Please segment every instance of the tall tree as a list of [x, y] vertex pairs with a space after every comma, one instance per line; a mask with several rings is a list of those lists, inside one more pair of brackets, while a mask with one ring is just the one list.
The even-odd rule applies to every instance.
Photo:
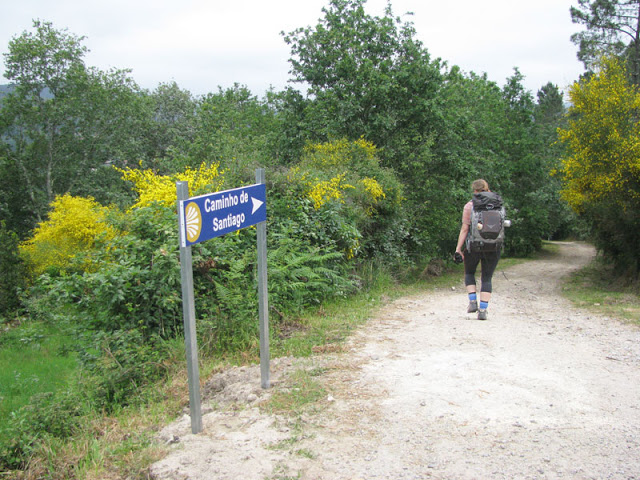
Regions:
[[235, 84], [232, 88], [221, 89], [216, 93], [211, 93], [202, 98], [199, 102], [195, 118], [195, 127], [193, 140], [186, 150], [191, 163], [197, 165], [204, 161], [219, 163], [225, 171], [228, 179], [233, 175], [246, 176], [249, 171], [251, 176], [256, 165], [265, 165], [269, 163], [268, 154], [272, 134], [275, 129], [275, 113], [268, 103], [260, 100], [252, 94], [246, 86]]
[[424, 167], [423, 162], [433, 140], [435, 126], [439, 125], [437, 94], [442, 82], [439, 60], [432, 61], [427, 51], [416, 38], [412, 24], [402, 22], [394, 16], [389, 5], [382, 17], [371, 16], [365, 10], [366, 0], [331, 0], [328, 7], [323, 8], [324, 16], [315, 27], [300, 28], [286, 35], [285, 40], [291, 47], [292, 56], [290, 60], [295, 81], [308, 85], [308, 96], [315, 100], [308, 104], [305, 112], [310, 130], [315, 132], [317, 138], [346, 137], [354, 140], [363, 136], [385, 150], [386, 160], [407, 179], [415, 178], [415, 174]]
[[549, 82], [537, 92], [537, 105], [535, 109], [535, 117], [536, 123], [547, 125], [555, 125], [562, 120], [565, 110], [563, 99], [563, 95], [558, 86], [550, 82]]
[[625, 57], [628, 62], [632, 81], [636, 85], [640, 84], [640, 0], [578, 0], [578, 7], [570, 7], [572, 22], [586, 26], [586, 30], [572, 35], [572, 41], [579, 46], [578, 58], [584, 63], [586, 69], [590, 71], [602, 55], [613, 55]]
[[[413, 25], [394, 16], [389, 4], [382, 17], [370, 15], [365, 8], [366, 0], [331, 0], [328, 6], [322, 10], [324, 15], [315, 27], [300, 28], [284, 36], [291, 49], [291, 62], [294, 81], [308, 85], [306, 102], [294, 105], [301, 110], [305, 126], [311, 140], [325, 141], [337, 138], [356, 140], [363, 137], [377, 146], [384, 166], [393, 168], [407, 186], [409, 207], [416, 248], [421, 248], [425, 255], [436, 254], [440, 243], [434, 236], [448, 223], [436, 210], [428, 217], [425, 212], [439, 192], [448, 189], [438, 182], [448, 167], [435, 159], [434, 147], [444, 128], [439, 94], [444, 82], [440, 59], [432, 60], [427, 50], [417, 38]], [[430, 238], [420, 238], [423, 233]]]
[[508, 131], [504, 132], [505, 140], [503, 153], [505, 157], [502, 163], [495, 165], [501, 172], [499, 186], [510, 202], [513, 225], [507, 238], [507, 248], [511, 253], [529, 254], [541, 247], [541, 239], [548, 236], [550, 230], [548, 204], [545, 192], [550, 168], [543, 153], [543, 144], [535, 120], [535, 105], [532, 94], [523, 85], [524, 77], [516, 67], [513, 75], [508, 78], [503, 90], [505, 105], [505, 115], [508, 122]]
[[[88, 50], [82, 44], [83, 38], [55, 28], [49, 22], [33, 21], [34, 32], [25, 32], [9, 42], [9, 52], [5, 54], [6, 76], [16, 87], [3, 99], [0, 114], [0, 159], [13, 165], [19, 173], [19, 180], [34, 224], [42, 220], [54, 196], [68, 192], [95, 195], [105, 201], [113, 201], [114, 193], [106, 181], [111, 173], [110, 164], [126, 164], [142, 154], [145, 150], [139, 139], [147, 116], [143, 95], [124, 70], [104, 72], [85, 66], [83, 57]], [[7, 167], [0, 171], [12, 170]]]
[[[82, 58], [87, 50], [81, 43], [83, 39], [67, 33], [56, 31], [50, 23], [34, 21], [35, 34], [24, 32], [21, 37], [13, 39], [9, 45], [9, 53], [5, 54], [6, 76], [16, 87], [3, 101], [1, 114], [2, 139], [3, 149], [6, 155], [4, 160], [15, 164], [31, 204], [31, 210], [37, 221], [42, 221], [42, 215], [53, 196], [53, 180], [54, 159], [51, 150], [54, 144], [46, 139], [58, 130], [57, 122], [53, 117], [61, 115], [52, 108], [51, 97], [60, 96], [67, 83], [66, 78], [71, 70], [85, 67]], [[41, 152], [42, 156], [34, 152]]]
[[438, 95], [443, 126], [434, 137], [431, 156], [422, 171], [416, 174], [416, 181], [425, 184], [424, 201], [414, 207], [420, 217], [420, 226], [424, 230], [422, 243], [437, 243], [442, 253], [451, 251], [451, 241], [459, 232], [460, 213], [463, 205], [469, 200], [469, 187], [472, 181], [478, 178], [486, 178], [494, 190], [500, 188], [500, 177], [505, 168], [496, 168], [504, 159], [505, 140], [509, 127], [505, 114], [505, 102], [500, 88], [495, 82], [489, 81], [486, 75], [466, 74], [457, 66], [453, 66], [445, 75], [444, 84]]
[[198, 107], [198, 102], [189, 91], [180, 89], [176, 82], [160, 84], [149, 98], [152, 105], [153, 116], [150, 134], [150, 155], [160, 158], [182, 154], [194, 138], [196, 118], [196, 111]]

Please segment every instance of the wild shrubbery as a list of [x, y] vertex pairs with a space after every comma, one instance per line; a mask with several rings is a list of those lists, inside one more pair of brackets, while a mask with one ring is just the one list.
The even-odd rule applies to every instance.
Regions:
[[[102, 331], [138, 329], [146, 335], [156, 334], [168, 339], [181, 332], [182, 321], [175, 185], [175, 180], [190, 180], [192, 194], [218, 190], [224, 183], [224, 174], [216, 164], [172, 176], [155, 175], [151, 170], [123, 170], [123, 179], [133, 182], [139, 198], [126, 213], [97, 206], [93, 200], [67, 198], [55, 204], [52, 217], [38, 232], [47, 232], [56, 226], [57, 238], [75, 240], [73, 225], [95, 225], [73, 244], [84, 254], [69, 254], [68, 242], [51, 243], [48, 236], [37, 234], [26, 243], [25, 251], [32, 258], [34, 252], [49, 249], [49, 256], [40, 261], [37, 273], [53, 268], [64, 269], [64, 275], [45, 275], [39, 283], [52, 305], [67, 304], [80, 318], [83, 325]], [[354, 284], [348, 266], [361, 257], [387, 251], [401, 257], [403, 224], [401, 187], [392, 173], [379, 167], [375, 147], [363, 141], [311, 145], [301, 163], [282, 173], [275, 173], [269, 177], [268, 224], [270, 285], [273, 291], [270, 302], [279, 312], [295, 312], [321, 299], [348, 293]], [[192, 247], [197, 313], [202, 320], [218, 322], [209, 332], [220, 339], [213, 343], [223, 350], [231, 343], [238, 345], [238, 338], [231, 342], [227, 337], [235, 336], [246, 339], [242, 346], [250, 345], [255, 302], [250, 302], [255, 290], [255, 235], [252, 228], [241, 231]], [[77, 213], [78, 205], [85, 205], [85, 211]], [[398, 245], [388, 245], [396, 237]], [[74, 207], [70, 213], [65, 210], [66, 206]]]
[[306, 196], [312, 200], [314, 210], [313, 215], [320, 229], [324, 229], [329, 237], [339, 242], [348, 259], [357, 256], [364, 258], [383, 258], [390, 263], [406, 260], [407, 219], [404, 210], [402, 185], [393, 172], [381, 166], [377, 147], [363, 138], [353, 142], [343, 139], [323, 143], [307, 145], [300, 163], [289, 171], [290, 182], [302, 184]]
[[30, 403], [12, 414], [0, 427], [0, 469], [7, 472], [11, 470], [20, 469], [43, 441], [50, 438], [65, 439], [72, 435], [80, 425], [82, 416], [87, 414], [85, 399], [81, 397], [80, 392], [66, 389], [53, 393], [49, 392], [35, 395], [31, 398]]
[[[102, 206], [90, 198], [62, 196], [53, 203], [50, 217], [37, 228], [34, 236], [22, 245], [22, 254], [30, 261], [33, 287], [26, 307], [33, 318], [63, 327], [74, 340], [66, 348], [76, 355], [81, 373], [71, 389], [35, 398], [2, 427], [7, 440], [0, 442], [0, 466], [16, 469], [43, 437], [65, 438], [73, 433], [82, 415], [93, 409], [108, 411], [136, 401], [147, 385], [167, 374], [166, 360], [175, 352], [168, 342], [182, 336], [182, 312], [175, 180], [189, 180], [192, 195], [220, 189], [227, 179], [217, 163], [171, 175], [158, 175], [148, 169], [121, 169], [123, 180], [131, 182], [138, 197], [124, 213], [114, 206]], [[369, 142], [340, 140], [323, 144], [310, 144], [299, 164], [268, 174], [268, 272], [272, 331], [275, 335], [305, 309], [329, 298], [351, 294], [360, 284], [356, 274], [359, 260], [382, 254], [401, 262], [404, 257], [403, 235], [406, 230], [403, 213], [401, 185], [390, 171], [379, 166], [376, 148]], [[248, 228], [192, 246], [194, 286], [199, 342], [203, 354], [224, 355], [242, 351], [257, 356], [258, 339], [255, 228]], [[62, 405], [61, 415], [54, 414], [51, 406]]]

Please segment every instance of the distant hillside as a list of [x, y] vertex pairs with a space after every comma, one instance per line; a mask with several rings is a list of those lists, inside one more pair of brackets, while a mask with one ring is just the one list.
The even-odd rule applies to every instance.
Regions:
[[[14, 85], [6, 84], [4, 85], [0, 85], [0, 99], [1, 99], [13, 90], [15, 87]], [[50, 93], [49, 89], [44, 89], [41, 94], [42, 98], [46, 99], [50, 99], [54, 96]]]
[[4, 97], [7, 94], [15, 87], [12, 85], [0, 85], [0, 98]]

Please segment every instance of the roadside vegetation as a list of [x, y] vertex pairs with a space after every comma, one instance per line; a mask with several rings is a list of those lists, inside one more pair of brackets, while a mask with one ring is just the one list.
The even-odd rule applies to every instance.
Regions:
[[[183, 339], [177, 339], [164, 343], [161, 375], [154, 380], [148, 376], [132, 390], [128, 389], [135, 374], [126, 370], [143, 370], [160, 359], [141, 355], [138, 347], [124, 341], [116, 350], [113, 343], [100, 346], [116, 358], [105, 360], [101, 370], [88, 377], [86, 368], [78, 367], [78, 353], [64, 351], [71, 345], [81, 346], [65, 336], [63, 343], [55, 330], [31, 340], [33, 330], [42, 332], [41, 326], [27, 322], [13, 327], [4, 334], [0, 367], [3, 372], [10, 372], [7, 379], [11, 386], [15, 377], [28, 377], [28, 381], [40, 387], [16, 398], [16, 402], [24, 402], [25, 408], [2, 412], [0, 443], [5, 460], [15, 458], [16, 462], [28, 459], [27, 469], [20, 471], [4, 470], [10, 478], [78, 478], [87, 479], [144, 478], [149, 465], [164, 455], [166, 447], [158, 443], [156, 436], [157, 431], [181, 414], [188, 405], [188, 389]], [[450, 264], [441, 277], [422, 277], [418, 274], [401, 283], [385, 272], [370, 272], [372, 283], [352, 296], [327, 301], [301, 312], [287, 327], [272, 337], [272, 357], [286, 356], [307, 357], [328, 348], [339, 347], [354, 329], [361, 325], [380, 307], [397, 298], [440, 286], [448, 288], [460, 281], [460, 267]], [[300, 385], [294, 396], [287, 394], [276, 395], [268, 407], [274, 411], [301, 412], [321, 392], [313, 380], [313, 373], [301, 372], [295, 379]], [[228, 366], [259, 362], [257, 348], [250, 347], [223, 354], [216, 354], [206, 350], [201, 356], [201, 380]], [[16, 362], [14, 356], [24, 356], [26, 338], [30, 338], [31, 348], [39, 353], [36, 366], [23, 361]], [[96, 392], [105, 392], [105, 384], [119, 389], [108, 403], [96, 398]], [[57, 378], [57, 385], [39, 385], [39, 378]], [[120, 349], [133, 357], [125, 364]], [[123, 399], [126, 392], [126, 402], [117, 403], [115, 399]], [[56, 366], [56, 375], [51, 375], [51, 366]], [[66, 373], [58, 365], [68, 365]], [[35, 340], [42, 342], [43, 346], [36, 346]], [[44, 343], [57, 346], [44, 348]]]
[[[139, 88], [126, 70], [101, 71], [85, 64], [84, 39], [44, 21], [34, 21], [32, 29], [14, 37], [5, 56], [5, 75], [13, 84], [0, 101], [0, 179], [0, 208], [0, 470], [4, 478], [144, 478], [144, 466], [164, 453], [154, 442], [154, 431], [181, 412], [187, 404], [176, 205], [176, 181], [188, 181], [191, 196], [252, 184], [258, 167], [267, 169], [268, 267], [272, 354], [303, 356], [343, 341], [374, 309], [397, 296], [448, 283], [461, 269], [450, 261], [470, 183], [481, 177], [503, 196], [512, 224], [507, 236], [504, 265], [540, 254], [545, 239], [594, 238], [616, 286], [626, 285], [617, 295], [595, 296], [608, 285], [589, 270], [576, 277], [568, 289], [580, 304], [637, 316], [638, 248], [639, 217], [637, 153], [639, 92], [621, 52], [588, 62], [592, 70], [569, 90], [570, 110], [556, 84], [544, 84], [535, 95], [525, 89], [519, 69], [501, 85], [432, 57], [410, 24], [393, 15], [390, 5], [383, 17], [367, 15], [364, 0], [330, 0], [317, 24], [282, 35], [291, 48], [292, 84], [304, 85], [305, 92], [292, 87], [257, 98], [241, 84], [196, 98], [173, 82], [150, 92]], [[227, 365], [258, 361], [255, 229], [249, 228], [192, 247], [198, 341], [203, 377]], [[313, 396], [313, 378], [300, 378]], [[279, 408], [298, 408], [283, 397]]]
[[615, 267], [600, 255], [592, 264], [576, 273], [572, 274], [570, 279], [564, 287], [564, 293], [575, 305], [588, 311], [618, 319], [640, 326], [640, 290], [638, 284], [625, 277], [621, 277]]

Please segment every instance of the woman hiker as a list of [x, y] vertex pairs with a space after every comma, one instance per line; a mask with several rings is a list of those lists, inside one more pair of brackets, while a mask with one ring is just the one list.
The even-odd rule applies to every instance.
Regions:
[[[477, 320], [486, 320], [488, 308], [492, 292], [492, 277], [501, 255], [501, 248], [495, 248], [489, 251], [471, 251], [465, 246], [470, 230], [473, 201], [469, 201], [463, 208], [462, 223], [456, 248], [456, 257], [463, 259], [465, 274], [464, 278], [469, 300], [467, 312], [472, 313], [477, 312]], [[490, 192], [488, 183], [482, 179], [477, 179], [471, 185], [473, 193]], [[479, 262], [481, 266], [481, 285], [479, 299], [477, 295], [475, 274]]]

